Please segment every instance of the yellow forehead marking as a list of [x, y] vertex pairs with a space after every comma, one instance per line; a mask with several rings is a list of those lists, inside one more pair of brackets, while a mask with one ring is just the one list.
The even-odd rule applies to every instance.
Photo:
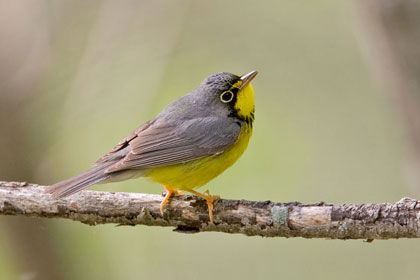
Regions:
[[[237, 99], [235, 104], [234, 107], [238, 113], [239, 116], [247, 118], [252, 118], [253, 120], [254, 106], [254, 91], [252, 86], [251, 83], [249, 83], [237, 93]], [[242, 83], [242, 81], [238, 81], [231, 87], [239, 87]], [[239, 82], [239, 86], [237, 85]]]
[[242, 80], [238, 80], [238, 81], [234, 83], [231, 87], [232, 88], [238, 88], [242, 85], [243, 81]]

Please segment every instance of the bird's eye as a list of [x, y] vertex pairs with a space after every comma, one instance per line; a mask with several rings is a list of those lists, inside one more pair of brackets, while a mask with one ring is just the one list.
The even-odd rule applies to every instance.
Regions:
[[224, 92], [220, 95], [220, 99], [223, 103], [227, 103], [232, 101], [234, 96], [234, 94], [230, 91], [226, 91]]

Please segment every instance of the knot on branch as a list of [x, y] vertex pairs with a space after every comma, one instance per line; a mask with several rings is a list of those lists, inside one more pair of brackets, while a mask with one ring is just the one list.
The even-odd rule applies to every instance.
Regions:
[[119, 225], [130, 225], [169, 226], [174, 227], [176, 232], [189, 233], [195, 233], [205, 231], [212, 231], [230, 233], [240, 233], [250, 236], [323, 238], [334, 239], [363, 239], [416, 238], [420, 237], [419, 228], [420, 206], [417, 200], [410, 198], [404, 198], [395, 203], [367, 204], [330, 204], [322, 202], [314, 204], [304, 204], [296, 202], [284, 203], [277, 203], [269, 201], [226, 200], [220, 199], [214, 203], [215, 224], [210, 224], [205, 200], [193, 196], [177, 195], [170, 200], [162, 216], [159, 209], [162, 198], [160, 195], [133, 193], [88, 191], [84, 191], [64, 199], [55, 200], [43, 193], [45, 187], [21, 182], [0, 182], [0, 214], [7, 215], [21, 215], [39, 217], [72, 219], [86, 224], [93, 225], [112, 223]]

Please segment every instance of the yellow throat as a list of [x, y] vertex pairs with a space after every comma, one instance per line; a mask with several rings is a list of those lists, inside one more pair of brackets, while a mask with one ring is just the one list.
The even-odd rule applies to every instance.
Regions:
[[[176, 190], [191, 190], [204, 185], [222, 173], [236, 162], [246, 149], [252, 134], [254, 115], [254, 91], [252, 85], [248, 82], [238, 93], [236, 102], [234, 107], [239, 118], [243, 120], [246, 124], [241, 127], [241, 130], [236, 142], [229, 148], [222, 153], [203, 157], [186, 163], [154, 168], [147, 176], [151, 180], [167, 186]], [[241, 86], [240, 81], [231, 86], [236, 89]]]

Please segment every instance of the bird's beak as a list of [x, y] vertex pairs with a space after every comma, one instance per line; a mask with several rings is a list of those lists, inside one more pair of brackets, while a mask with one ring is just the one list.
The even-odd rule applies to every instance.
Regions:
[[251, 72], [245, 75], [241, 76], [240, 80], [242, 80], [242, 85], [240, 87], [241, 90], [243, 88], [252, 81], [258, 73], [258, 71], [251, 71]]

